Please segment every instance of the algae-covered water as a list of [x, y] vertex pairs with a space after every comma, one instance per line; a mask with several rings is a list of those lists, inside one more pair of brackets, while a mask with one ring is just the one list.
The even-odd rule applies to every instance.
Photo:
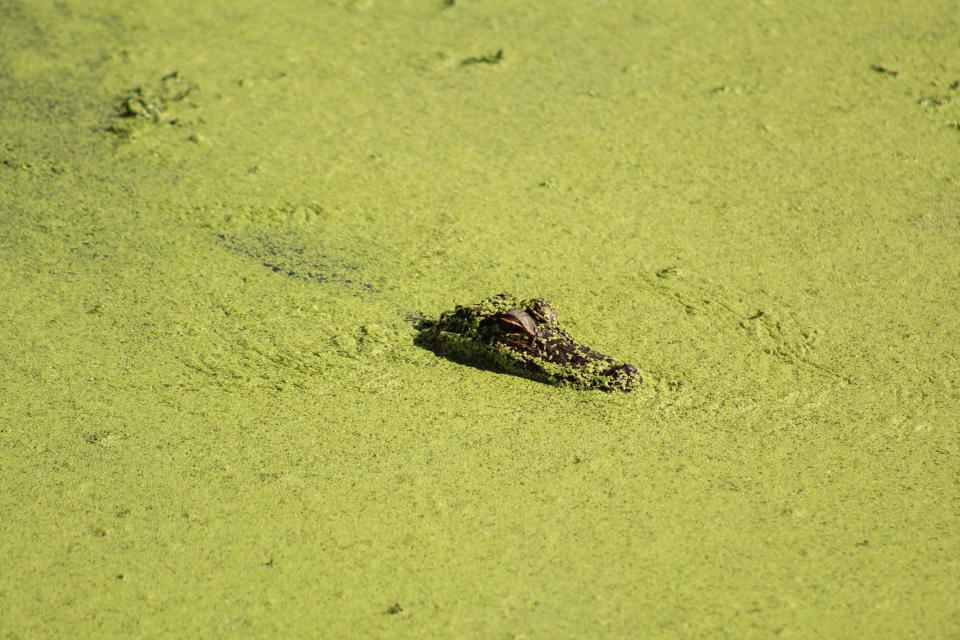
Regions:
[[[946, 638], [960, 635], [960, 42], [956, 2], [794, 2], [391, 0], [140, 2], [2, 0], [0, 21], [0, 637], [401, 637], [408, 638], [837, 637]], [[415, 345], [415, 320], [501, 292], [550, 299], [577, 340], [639, 367], [647, 384], [633, 393], [580, 392], [458, 364]]]

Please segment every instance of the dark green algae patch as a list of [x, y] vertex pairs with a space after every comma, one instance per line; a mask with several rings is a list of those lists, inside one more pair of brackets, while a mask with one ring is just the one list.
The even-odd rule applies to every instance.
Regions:
[[458, 363], [520, 376], [544, 383], [575, 388], [608, 391], [630, 391], [642, 385], [643, 381], [637, 368], [631, 364], [620, 362], [576, 341], [561, 325], [553, 305], [542, 298], [523, 299], [501, 293], [473, 305], [459, 305], [454, 310], [442, 313], [437, 320], [424, 319], [418, 325], [416, 343]]

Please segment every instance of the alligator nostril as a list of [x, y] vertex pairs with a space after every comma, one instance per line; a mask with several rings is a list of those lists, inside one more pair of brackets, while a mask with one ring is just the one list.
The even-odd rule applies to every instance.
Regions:
[[642, 384], [642, 380], [639, 375], [639, 371], [633, 364], [624, 364], [612, 367], [608, 370], [607, 375], [614, 377], [625, 377], [636, 381]]

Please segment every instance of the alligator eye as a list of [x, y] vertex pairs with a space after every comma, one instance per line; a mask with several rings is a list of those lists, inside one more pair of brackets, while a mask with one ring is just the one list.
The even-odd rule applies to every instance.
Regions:
[[537, 324], [529, 314], [518, 309], [514, 309], [496, 316], [502, 330], [509, 333], [524, 333], [535, 337], [537, 334]]

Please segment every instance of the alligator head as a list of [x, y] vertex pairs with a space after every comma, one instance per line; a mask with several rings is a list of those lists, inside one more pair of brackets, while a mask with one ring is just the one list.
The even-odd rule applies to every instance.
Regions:
[[418, 325], [418, 344], [455, 361], [522, 376], [548, 383], [590, 389], [630, 391], [643, 383], [637, 367], [615, 360], [575, 341], [559, 324], [554, 306], [542, 299], [521, 300], [506, 294], [499, 294], [474, 305], [461, 305], [433, 320], [423, 320]]

